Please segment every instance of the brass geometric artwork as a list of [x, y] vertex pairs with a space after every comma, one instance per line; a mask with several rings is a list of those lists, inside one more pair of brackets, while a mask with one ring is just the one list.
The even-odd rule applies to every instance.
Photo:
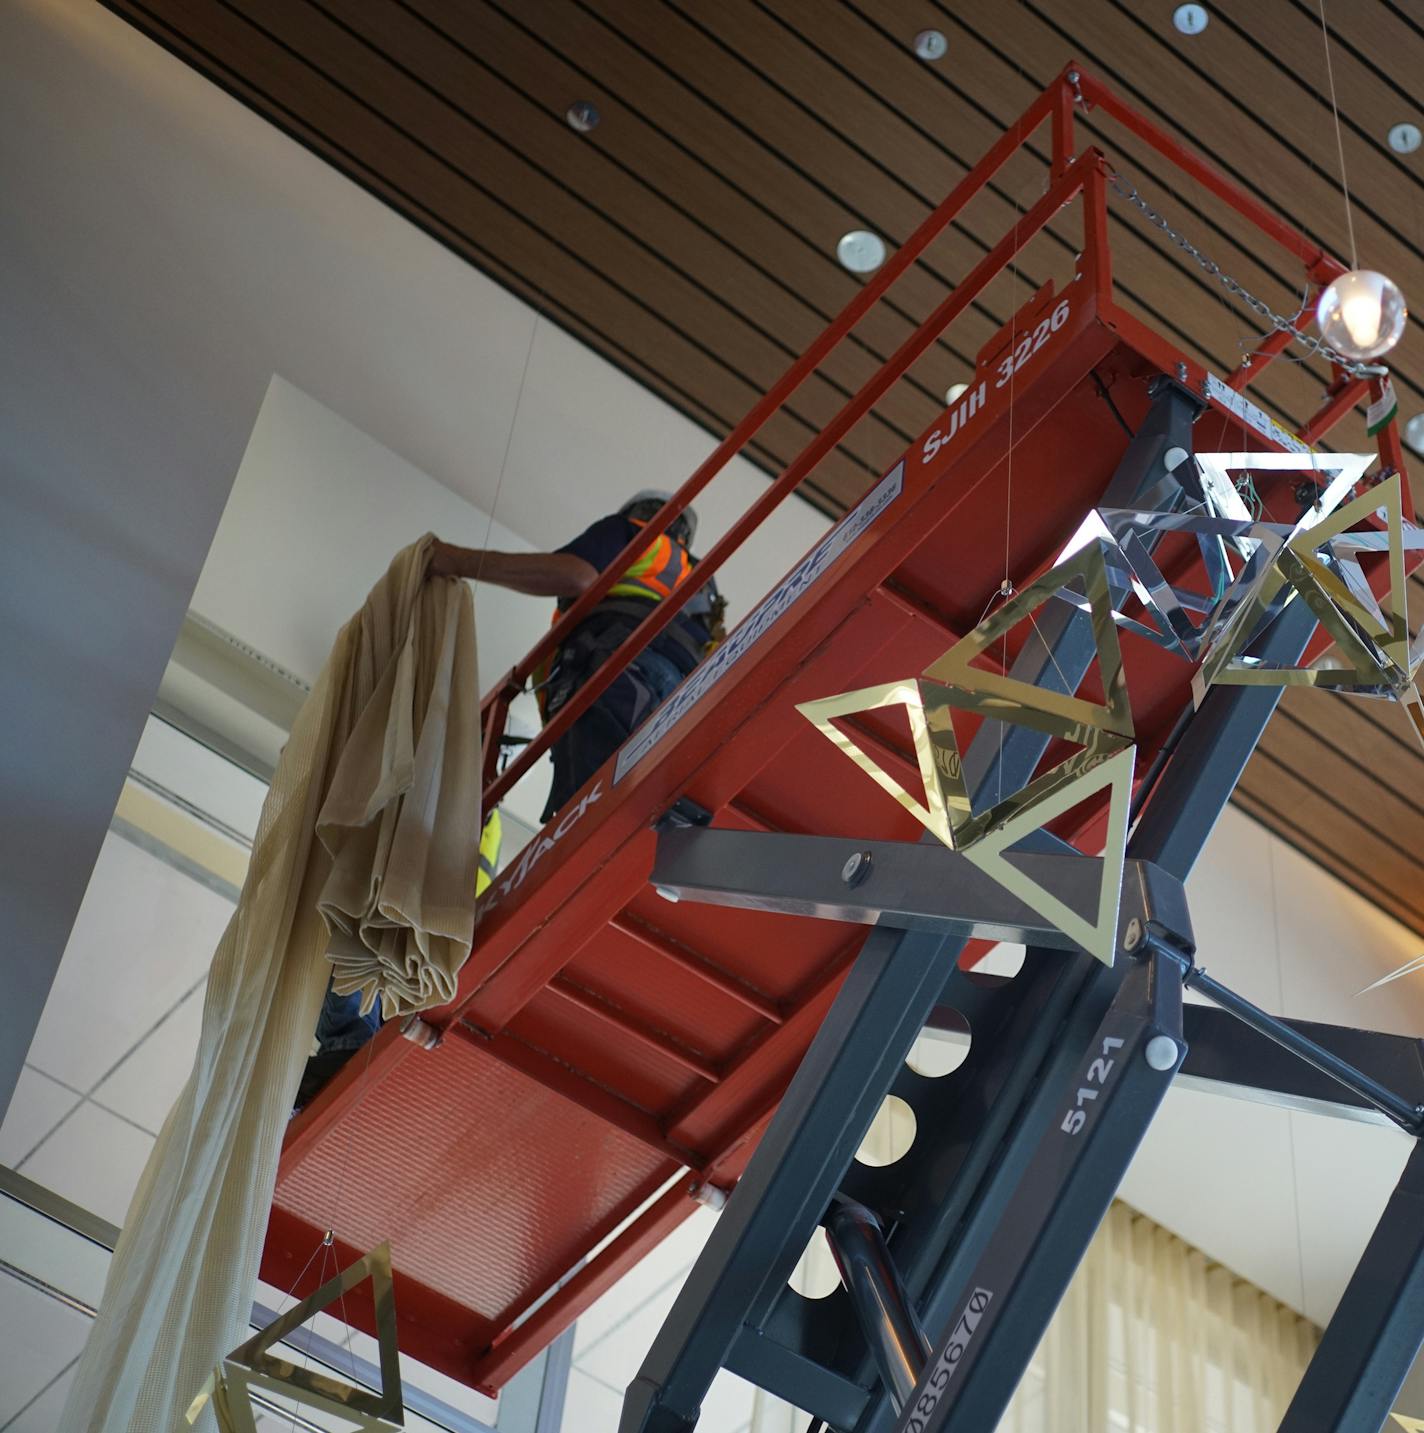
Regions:
[[[1141, 620], [1120, 610], [1115, 614], [1118, 625], [1195, 663], [1243, 609], [1253, 602], [1285, 542], [1335, 510], [1373, 460], [1367, 455], [1220, 452], [1197, 455], [1195, 473], [1201, 499], [1186, 511], [1153, 507], [1159, 488], [1145, 495], [1140, 506], [1129, 509], [1100, 508], [1089, 514], [1060, 557], [1059, 562], [1095, 536], [1111, 543], [1108, 566], [1119, 590], [1134, 593], [1143, 607]], [[1284, 524], [1253, 518], [1227, 470], [1308, 472], [1330, 478], [1310, 509], [1297, 522]], [[1196, 540], [1208, 589], [1200, 593], [1174, 584], [1164, 574], [1152, 552], [1160, 537], [1178, 533]], [[1233, 571], [1233, 553], [1239, 568]]]
[[[820, 732], [945, 845], [959, 851], [1108, 965], [1113, 961], [1134, 752], [1132, 724], [1106, 566], [1107, 543], [1095, 539], [1004, 604], [932, 664], [921, 678], [900, 680], [801, 704], [798, 709]], [[1105, 698], [1100, 704], [976, 667], [971, 663], [1046, 601], [1072, 593], [1074, 605], [1088, 608]], [[1098, 909], [1091, 919], [1073, 911], [1002, 859], [1006, 848], [1106, 785], [1113, 790]], [[1031, 729], [1080, 745], [1082, 749], [980, 812], [973, 809], [953, 720], [956, 711]], [[834, 725], [836, 719], [893, 706], [905, 707], [922, 790], [912, 794], [849, 734]]]
[[[1099, 958], [1111, 964], [1135, 752], [1133, 724], [1118, 635], [1121, 626], [1202, 665], [1192, 684], [1198, 702], [1212, 683], [1325, 686], [1403, 702], [1424, 744], [1424, 702], [1412, 681], [1424, 658], [1424, 633], [1412, 644], [1408, 627], [1404, 553], [1424, 549], [1424, 531], [1403, 521], [1401, 478], [1397, 473], [1348, 504], [1373, 455], [1304, 453], [1211, 453], [1195, 455], [1199, 496], [1195, 511], [1101, 508], [1090, 514], [1052, 569], [977, 625], [917, 677], [800, 704], [802, 715], [944, 844], [961, 852]], [[1002, 854], [1014, 843], [1106, 785], [1111, 791], [1104, 883], [1094, 919], [1071, 910], [1025, 879]], [[1089, 615], [1103, 687], [1101, 703], [975, 666], [1015, 624], [1055, 598]], [[982, 811], [973, 810], [953, 721], [956, 712], [1023, 726], [1075, 743], [1082, 749]], [[1291, 600], [1303, 600], [1336, 642], [1339, 666], [1291, 667], [1243, 655], [1245, 647]], [[922, 790], [912, 794], [849, 734], [834, 725], [837, 719], [893, 705], [906, 709]], [[1229, 471], [1305, 472], [1327, 480], [1295, 522], [1271, 522], [1252, 517]], [[1169, 533], [1193, 538], [1200, 552], [1208, 591], [1191, 592], [1168, 580], [1152, 549]], [[1386, 554], [1390, 582], [1382, 607], [1360, 565], [1368, 554]], [[1141, 620], [1117, 607], [1131, 591], [1142, 606]], [[1377, 514], [1384, 518], [1385, 530], [1349, 531]]]
[[[1424, 641], [1410, 643], [1404, 553], [1424, 549], [1424, 530], [1403, 521], [1400, 475], [1396, 473], [1334, 513], [1307, 526], [1288, 541], [1248, 610], [1241, 611], [1209, 652], [1193, 683], [1198, 702], [1212, 684], [1327, 687], [1403, 702], [1416, 731], [1424, 741], [1424, 709], [1412, 682], [1424, 656]], [[1305, 602], [1334, 641], [1334, 664], [1306, 667], [1266, 662], [1242, 654], [1243, 647], [1280, 608], [1278, 596], [1284, 588]], [[1382, 605], [1360, 566], [1366, 554], [1383, 554], [1389, 582]], [[1375, 517], [1383, 518], [1385, 527], [1349, 532], [1356, 523]]]
[[[1117, 614], [1118, 624], [1194, 663], [1243, 608], [1254, 602], [1292, 531], [1291, 526], [1252, 519], [1134, 509], [1100, 509], [1096, 515], [1117, 547], [1123, 570], [1141, 604], [1145, 621]], [[1168, 534], [1182, 534], [1196, 539], [1211, 590], [1203, 594], [1189, 592], [1168, 580], [1155, 560], [1149, 543]], [[1233, 572], [1228, 547], [1242, 556], [1239, 569]]]
[[[220, 1433], [257, 1433], [250, 1393], [256, 1388], [338, 1416], [361, 1430], [403, 1430], [404, 1417], [389, 1243], [385, 1242], [330, 1280], [309, 1297], [256, 1334], [222, 1361], [187, 1410], [186, 1421], [191, 1427], [211, 1400]], [[371, 1279], [380, 1352], [381, 1388], [379, 1395], [266, 1352], [314, 1314], [334, 1304], [367, 1278]]]
[[[1063, 781], [1055, 792], [1035, 802], [991, 830], [964, 852], [966, 858], [1044, 917], [1078, 945], [1111, 967], [1117, 946], [1117, 928], [1135, 760], [1135, 745], [1105, 735], [1100, 741], [1117, 749], [1104, 759], [1100, 748], [1095, 762], [1073, 781]], [[1008, 848], [1105, 786], [1111, 789], [1106, 835], [1102, 856], [1102, 877], [1095, 913], [1087, 918], [1034, 882], [1003, 856]]]
[[[1058, 728], [1042, 725], [1037, 728], [1081, 742], [1088, 731], [1109, 731], [1131, 740], [1133, 727], [1109, 585], [1107, 544], [1095, 539], [1011, 598], [962, 638], [925, 670], [925, 677], [958, 689], [1008, 701], [1028, 713], [1036, 712], [1057, 720]], [[1102, 705], [971, 665], [974, 659], [987, 653], [1015, 624], [1075, 583], [1081, 583], [1088, 608], [1106, 702]]]

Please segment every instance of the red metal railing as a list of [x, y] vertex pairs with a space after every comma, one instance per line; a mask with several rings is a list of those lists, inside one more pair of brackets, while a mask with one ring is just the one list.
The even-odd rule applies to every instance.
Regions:
[[[654, 517], [510, 672], [497, 682], [482, 703], [486, 810], [496, 805], [648, 645], [675, 619], [698, 589], [797, 486], [1063, 206], [1084, 193], [1084, 269], [1101, 301], [1111, 294], [1105, 178], [1110, 171], [1099, 150], [1073, 151], [1075, 109], [1100, 109], [1211, 192], [1300, 262], [1312, 284], [1324, 285], [1345, 267], [1233, 184], [1208, 163], [1125, 104], [1077, 64], [1071, 61], [804, 353], [785, 372]], [[597, 672], [564, 705], [502, 773], [497, 774], [498, 753], [511, 701], [605, 596], [623, 573], [745, 446], [906, 271], [1045, 121], [1051, 121], [1050, 188], [808, 444], [700, 561], [692, 578], [656, 605]], [[1370, 381], [1337, 372], [1337, 383], [1301, 434], [1309, 440], [1336, 421], [1371, 388]], [[1232, 387], [1246, 388], [1288, 344], [1290, 335], [1279, 331], [1266, 335], [1231, 378]], [[1384, 460], [1402, 464], [1397, 432], [1380, 448]]]

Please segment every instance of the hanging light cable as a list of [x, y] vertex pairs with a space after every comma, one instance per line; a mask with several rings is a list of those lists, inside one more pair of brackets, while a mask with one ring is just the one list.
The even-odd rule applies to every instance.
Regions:
[[1321, 295], [1316, 308], [1316, 321], [1323, 338], [1330, 345], [1353, 360], [1364, 361], [1377, 358], [1392, 349], [1402, 337], [1407, 319], [1407, 306], [1398, 285], [1380, 272], [1359, 269], [1342, 134], [1336, 93], [1325, 0], [1318, 0], [1325, 56], [1350, 251], [1351, 270], [1331, 283]]

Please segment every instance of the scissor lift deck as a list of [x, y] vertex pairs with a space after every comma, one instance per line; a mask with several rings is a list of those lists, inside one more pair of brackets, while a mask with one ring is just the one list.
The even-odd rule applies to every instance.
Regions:
[[[389, 1024], [292, 1125], [282, 1158], [262, 1272], [267, 1282], [288, 1289], [329, 1227], [350, 1255], [391, 1238], [402, 1351], [472, 1386], [497, 1388], [704, 1200], [733, 1187], [868, 934], [863, 926], [663, 899], [649, 883], [660, 826], [689, 820], [733, 830], [911, 842], [921, 834], [914, 819], [855, 769], [796, 712], [796, 703], [915, 674], [980, 621], [1007, 572], [1020, 587], [1051, 564], [1107, 487], [1166, 376], [1211, 411], [1212, 450], [1273, 449], [1281, 431], [1222, 386], [1208, 391], [1208, 374], [1113, 303], [1104, 211], [1104, 164], [1095, 150], [1072, 156], [1073, 93], [1105, 105], [1105, 93], [1071, 66], [911, 242], [857, 302], [867, 307], [1039, 121], [1053, 121], [1055, 159], [1049, 191], [922, 330], [926, 344], [1067, 200], [1084, 195], [1086, 241], [1074, 281], [1037, 292], [982, 354], [969, 389], [743, 622], [727, 643], [508, 866], [486, 900], [456, 1003], [426, 1017], [444, 1036], [436, 1048], [422, 1049]], [[1191, 666], [1130, 633], [1122, 644], [1143, 770], [1190, 700]], [[906, 732], [888, 712], [857, 719], [859, 738], [913, 789], [915, 764]], [[743, 425], [653, 527], [663, 526], [755, 428]], [[1367, 391], [1352, 379], [1332, 393], [1312, 438]], [[1268, 515], [1293, 520], [1299, 509], [1289, 480], [1263, 489]], [[1093, 850], [1095, 811], [1086, 807], [1060, 835]], [[1339, 270], [1306, 246], [1300, 251], [1318, 282]], [[814, 467], [814, 453], [781, 479], [785, 492]], [[896, 377], [916, 355], [909, 344], [885, 369]], [[1267, 339], [1255, 372], [1281, 347]]]

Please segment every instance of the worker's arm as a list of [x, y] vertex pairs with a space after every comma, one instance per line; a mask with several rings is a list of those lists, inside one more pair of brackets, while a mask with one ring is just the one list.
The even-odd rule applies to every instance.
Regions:
[[528, 595], [559, 598], [578, 597], [591, 585], [598, 575], [597, 569], [585, 559], [569, 553], [505, 553], [491, 550], [464, 548], [436, 540], [429, 568], [431, 575], [475, 579]]

